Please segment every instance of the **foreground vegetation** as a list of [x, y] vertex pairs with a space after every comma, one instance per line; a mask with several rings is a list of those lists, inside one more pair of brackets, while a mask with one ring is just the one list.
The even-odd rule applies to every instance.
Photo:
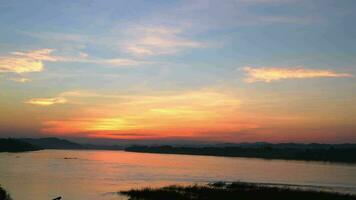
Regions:
[[192, 186], [171, 186], [155, 189], [150, 188], [138, 189], [134, 189], [127, 191], [122, 191], [118, 193], [128, 196], [130, 200], [207, 200], [234, 200], [238, 199], [245, 200], [251, 199], [256, 200], [268, 199], [275, 200], [299, 200], [303, 199], [318, 200], [356, 200], [356, 197], [350, 195], [317, 191], [310, 191], [293, 189], [285, 187], [270, 186], [258, 184], [236, 182], [231, 184], [221, 183], [215, 183], [203, 186], [196, 185]]
[[11, 198], [9, 194], [2, 188], [1, 187], [0, 185], [0, 200], [11, 200]]
[[151, 153], [174, 154], [199, 155], [223, 156], [232, 157], [246, 157], [253, 158], [276, 159], [298, 160], [315, 161], [340, 162], [349, 163], [356, 163], [356, 145], [323, 145], [306, 146], [288, 145], [280, 146], [282, 145], [267, 144], [269, 145], [253, 146], [244, 147], [242, 146], [220, 147], [184, 147], [162, 146], [134, 146], [126, 148], [126, 151]]

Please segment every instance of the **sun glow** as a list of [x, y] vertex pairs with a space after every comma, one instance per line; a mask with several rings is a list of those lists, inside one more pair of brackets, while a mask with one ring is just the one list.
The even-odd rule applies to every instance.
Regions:
[[[100, 112], [96, 114], [90, 107], [86, 110], [91, 113], [91, 118], [85, 117], [89, 114], [82, 113], [82, 117], [78, 117], [65, 120], [51, 120], [44, 122], [43, 131], [50, 133], [65, 133], [69, 134], [84, 133], [101, 137], [106, 135], [112, 137], [129, 134], [132, 135], [139, 134], [145, 136], [157, 136], [161, 137], [172, 136], [186, 136], [208, 132], [225, 130], [228, 131], [235, 131], [247, 128], [256, 128], [256, 124], [241, 120], [237, 112], [240, 106], [241, 102], [237, 97], [219, 92], [205, 91], [195, 91], [191, 92], [148, 96], [139, 96], [135, 95], [129, 96], [125, 95], [109, 96], [113, 100], [122, 100], [116, 103], [97, 108]], [[81, 94], [77, 92], [75, 95], [76, 99]], [[88, 98], [88, 94], [84, 95], [84, 98]]]

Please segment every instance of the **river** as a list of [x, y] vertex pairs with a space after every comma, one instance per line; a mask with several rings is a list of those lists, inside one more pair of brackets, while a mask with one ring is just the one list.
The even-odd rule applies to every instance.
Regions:
[[213, 181], [240, 181], [284, 184], [301, 185], [308, 188], [333, 190], [340, 192], [356, 193], [356, 164], [350, 164], [277, 160], [271, 160], [248, 158], [240, 158], [205, 156], [175, 155], [127, 152], [123, 151], [81, 150], [44, 150], [24, 153], [0, 153], [0, 184], [9, 191], [14, 200], [50, 200], [58, 196], [62, 196], [64, 200], [117, 200], [126, 199], [126, 197], [117, 195], [117, 191], [133, 188], [152, 187], [157, 187], [172, 184], [180, 184], [205, 183]]

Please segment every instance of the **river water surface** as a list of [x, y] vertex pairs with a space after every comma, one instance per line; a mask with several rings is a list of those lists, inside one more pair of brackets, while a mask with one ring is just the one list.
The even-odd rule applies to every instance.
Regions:
[[301, 185], [307, 187], [325, 189], [356, 194], [356, 165], [336, 164], [317, 162], [273, 160], [246, 158], [236, 158], [205, 156], [176, 155], [141, 153], [136, 153], [120, 151], [51, 150], [44, 150], [35, 152], [17, 153], [0, 153], [0, 184], [9, 191], [14, 200], [50, 200], [55, 197], [62, 196], [64, 200], [118, 200], [127, 198], [118, 195], [114, 192], [131, 188], [152, 187], [157, 187], [172, 184], [181, 184], [204, 183], [214, 181], [239, 181]]

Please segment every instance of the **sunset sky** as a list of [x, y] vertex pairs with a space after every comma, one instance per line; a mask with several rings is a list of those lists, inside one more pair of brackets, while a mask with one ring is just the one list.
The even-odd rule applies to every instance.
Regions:
[[0, 4], [0, 137], [43, 137], [48, 136], [82, 138], [145, 139], [171, 139], [230, 142], [325, 142], [329, 143], [356, 142], [356, 12], [356, 0], [193, 0], [182, 1], [56, 0], [52, 1], [42, 0], [3, 0]]

